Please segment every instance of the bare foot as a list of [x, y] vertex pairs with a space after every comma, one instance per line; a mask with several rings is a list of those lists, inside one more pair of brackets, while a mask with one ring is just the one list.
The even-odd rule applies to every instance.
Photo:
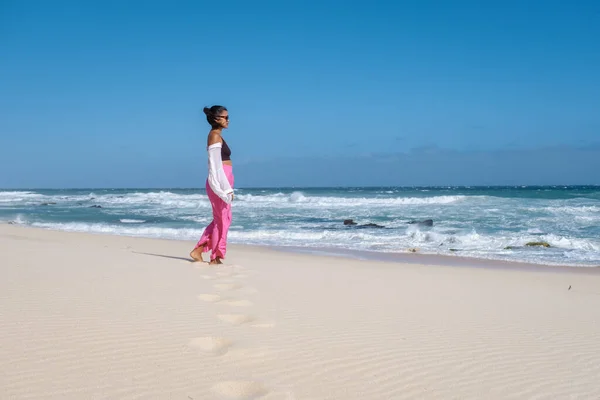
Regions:
[[221, 258], [217, 257], [216, 258], [210, 261], [209, 264], [210, 265], [212, 265], [223, 264], [221, 260]]
[[190, 253], [190, 257], [196, 261], [202, 261], [202, 247], [197, 247]]

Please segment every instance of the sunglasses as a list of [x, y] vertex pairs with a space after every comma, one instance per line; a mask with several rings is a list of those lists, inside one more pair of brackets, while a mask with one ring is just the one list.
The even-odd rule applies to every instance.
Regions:
[[228, 115], [226, 116], [218, 116], [215, 118], [223, 118], [227, 121], [229, 121], [229, 117]]

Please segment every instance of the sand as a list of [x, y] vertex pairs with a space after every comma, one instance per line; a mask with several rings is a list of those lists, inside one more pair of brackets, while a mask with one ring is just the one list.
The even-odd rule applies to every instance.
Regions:
[[226, 265], [215, 267], [188, 261], [191, 242], [58, 232], [0, 224], [0, 399], [285, 399], [289, 400], [346, 399], [600, 399], [600, 275], [597, 269], [529, 268], [438, 266], [350, 259], [283, 252], [261, 247], [230, 246]]

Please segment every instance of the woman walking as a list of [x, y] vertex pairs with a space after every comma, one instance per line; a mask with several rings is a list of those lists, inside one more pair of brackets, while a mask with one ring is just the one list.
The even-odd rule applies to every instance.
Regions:
[[222, 131], [228, 128], [229, 122], [228, 110], [222, 106], [215, 105], [209, 108], [205, 107], [203, 111], [206, 115], [207, 120], [211, 127], [207, 140], [208, 162], [208, 175], [205, 186], [212, 208], [213, 220], [205, 229], [201, 237], [190, 255], [195, 261], [202, 261], [202, 253], [211, 251], [209, 264], [222, 264], [226, 251], [227, 236], [232, 217], [231, 206], [233, 199], [233, 191], [234, 179], [231, 160], [231, 150], [222, 136]]

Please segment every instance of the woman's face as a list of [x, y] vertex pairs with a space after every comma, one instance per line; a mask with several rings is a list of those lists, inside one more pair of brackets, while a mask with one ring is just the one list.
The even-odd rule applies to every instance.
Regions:
[[218, 116], [215, 117], [216, 122], [224, 129], [227, 129], [229, 124], [229, 118], [228, 111], [221, 111]]

